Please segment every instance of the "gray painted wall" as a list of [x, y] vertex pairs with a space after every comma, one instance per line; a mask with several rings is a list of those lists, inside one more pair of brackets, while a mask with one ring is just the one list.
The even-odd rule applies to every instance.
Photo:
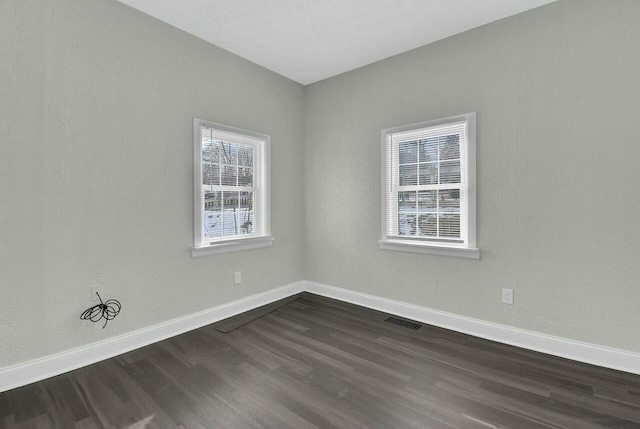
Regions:
[[[640, 132], [640, 29], [636, 26], [640, 1], [565, 0], [424, 47], [305, 88], [111, 0], [0, 0], [0, 345], [0, 367], [76, 347], [201, 310], [304, 278], [472, 317], [589, 342], [640, 351], [640, 338], [636, 336], [640, 243], [639, 146], [635, 143]], [[380, 129], [473, 111], [478, 112], [478, 240], [483, 259], [477, 261], [380, 250]], [[192, 117], [200, 117], [272, 136], [272, 227], [276, 240], [272, 248], [192, 259]], [[79, 312], [88, 305], [89, 285], [104, 284], [106, 296], [121, 299], [125, 309], [107, 329], [78, 320]], [[501, 287], [515, 288], [515, 306], [500, 305]], [[243, 270], [243, 284], [233, 286], [233, 270]]]
[[[304, 87], [112, 0], [1, 0], [0, 13], [0, 367], [61, 351], [178, 317], [302, 279], [302, 184], [294, 178], [301, 176]], [[276, 240], [272, 248], [192, 259], [192, 143], [193, 116], [270, 135], [272, 139], [272, 230]], [[121, 299], [123, 312], [106, 328], [77, 319], [89, 303], [90, 285], [104, 283], [105, 296]], [[233, 272], [242, 269], [243, 283], [233, 286]]]
[[[640, 252], [640, 166], [640, 25], [640, 1], [563, 0], [435, 43], [307, 87], [305, 166], [305, 254], [307, 279], [488, 321], [639, 352]], [[478, 240], [482, 259], [478, 261], [379, 250], [381, 201], [380, 130], [385, 128], [477, 111], [478, 201]], [[515, 288], [515, 306], [500, 304], [501, 287]]]

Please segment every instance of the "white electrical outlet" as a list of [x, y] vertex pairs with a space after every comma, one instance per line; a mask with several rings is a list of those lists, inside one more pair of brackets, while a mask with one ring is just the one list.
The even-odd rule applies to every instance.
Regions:
[[241, 271], [236, 271], [235, 274], [234, 283], [236, 284], [240, 284], [242, 280], [241, 275]]
[[101, 294], [100, 295], [104, 300], [103, 293], [103, 285], [95, 285], [91, 286], [91, 301], [99, 301], [97, 294]]
[[513, 305], [514, 303], [514, 293], [513, 289], [506, 288], [502, 288], [502, 303], [504, 304]]

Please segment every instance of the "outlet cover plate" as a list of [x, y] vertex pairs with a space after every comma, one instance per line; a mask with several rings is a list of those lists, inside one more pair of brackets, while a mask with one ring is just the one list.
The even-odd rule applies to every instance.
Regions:
[[506, 288], [502, 288], [502, 303], [504, 304], [513, 305], [514, 303], [514, 293], [513, 289]]

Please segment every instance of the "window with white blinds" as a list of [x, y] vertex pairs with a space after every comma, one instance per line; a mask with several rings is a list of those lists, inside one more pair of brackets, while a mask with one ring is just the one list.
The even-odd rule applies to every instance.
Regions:
[[194, 256], [201, 254], [203, 249], [211, 253], [260, 247], [271, 244], [269, 217], [269, 199], [268, 166], [269, 136], [254, 133], [196, 119], [194, 123], [194, 223]]
[[[384, 224], [381, 245], [384, 249], [426, 251], [425, 253], [441, 253], [471, 257], [479, 256], [475, 243], [475, 113], [455, 117], [383, 130], [383, 183], [384, 189], [383, 214]], [[434, 248], [445, 249], [445, 252], [433, 251]]]

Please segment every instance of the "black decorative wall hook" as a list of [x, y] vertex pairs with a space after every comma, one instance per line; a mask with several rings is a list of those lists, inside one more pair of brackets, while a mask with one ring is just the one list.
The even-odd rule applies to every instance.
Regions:
[[93, 322], [97, 322], [104, 318], [105, 322], [103, 326], [103, 330], [106, 326], [108, 321], [114, 319], [119, 313], [121, 309], [121, 305], [120, 302], [114, 299], [110, 299], [103, 303], [100, 295], [96, 292], [99, 299], [100, 303], [84, 311], [79, 318], [82, 320], [89, 320]]

